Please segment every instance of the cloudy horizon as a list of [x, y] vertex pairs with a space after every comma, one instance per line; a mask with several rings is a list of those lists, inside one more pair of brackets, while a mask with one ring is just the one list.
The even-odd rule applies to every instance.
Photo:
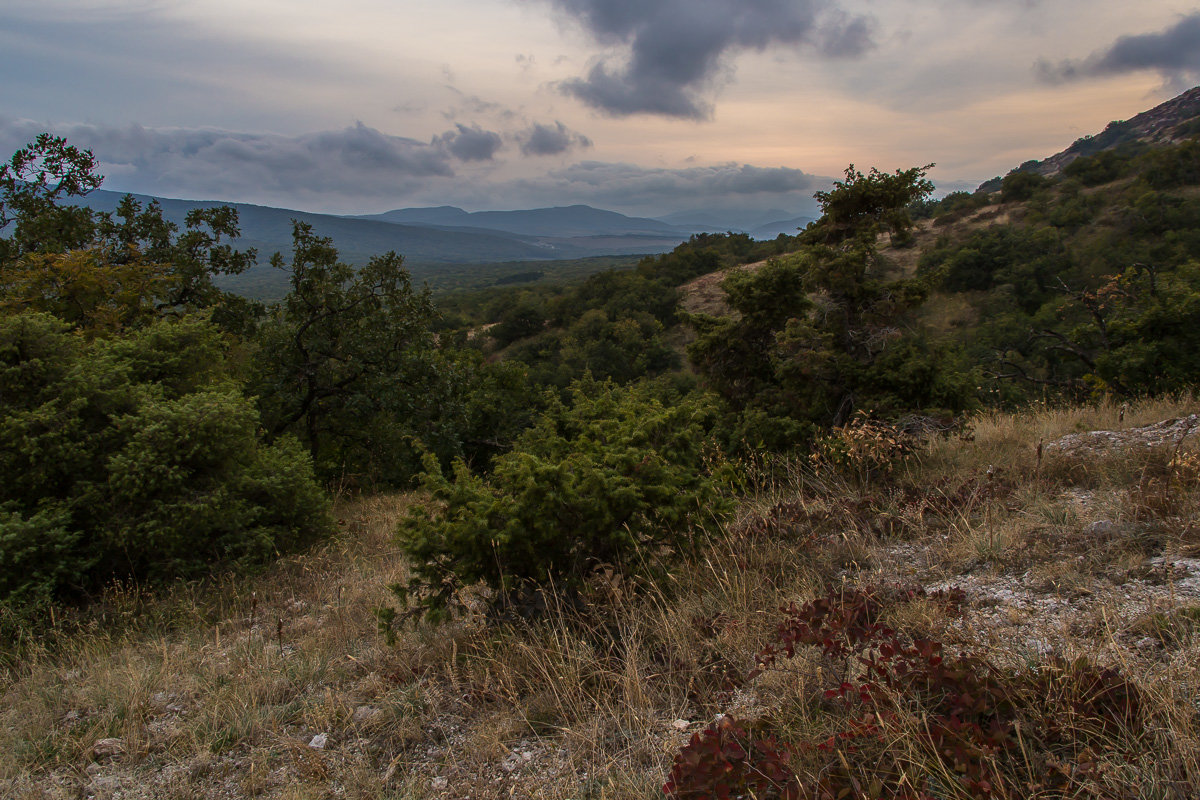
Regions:
[[473, 210], [588, 204], [647, 217], [705, 209], [813, 211], [812, 194], [851, 164], [890, 170], [937, 162], [931, 175], [943, 191], [971, 187], [1030, 158], [1046, 157], [1115, 120], [1128, 118], [1200, 82], [1200, 13], [1179, 2], [1148, 0], [1134, 8], [1108, 0], [1020, 0], [659, 0], [446, 0], [434, 7], [406, 0], [354, 0], [338, 4], [265, 0], [250, 7], [225, 0], [63, 0], [54, 4], [12, 0], [0, 12], [0, 63], [9, 79], [0, 86], [0, 154], [8, 154], [46, 129], [96, 153], [107, 189], [182, 198], [245, 202], [332, 213], [367, 213], [408, 206], [454, 205]]

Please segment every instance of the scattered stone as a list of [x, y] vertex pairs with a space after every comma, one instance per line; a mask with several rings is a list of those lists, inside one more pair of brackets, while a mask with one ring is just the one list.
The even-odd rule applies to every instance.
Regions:
[[120, 788], [121, 784], [120, 778], [113, 776], [94, 776], [91, 782], [91, 788], [98, 791], [111, 794]]
[[1041, 657], [1046, 657], [1054, 653], [1054, 648], [1052, 644], [1045, 639], [1039, 638], [1035, 638], [1028, 641], [1027, 643], [1031, 650]]
[[510, 754], [502, 761], [501, 766], [505, 772], [512, 772], [523, 765], [525, 762], [521, 755], [515, 752]]
[[159, 692], [150, 696], [149, 703], [152, 709], [158, 713], [163, 713], [182, 714], [185, 710], [184, 706], [180, 701], [180, 696], [176, 694], [167, 692]]
[[105, 738], [95, 742], [92, 747], [92, 754], [95, 759], [99, 760], [119, 757], [125, 753], [125, 744], [123, 739], [119, 738]]
[[369, 724], [377, 720], [383, 713], [381, 709], [368, 705], [364, 705], [355, 709], [352, 716], [353, 723], [357, 725], [364, 725]]
[[324, 733], [319, 733], [312, 738], [308, 745], [311, 749], [322, 750], [326, 748], [328, 741], [328, 734]]

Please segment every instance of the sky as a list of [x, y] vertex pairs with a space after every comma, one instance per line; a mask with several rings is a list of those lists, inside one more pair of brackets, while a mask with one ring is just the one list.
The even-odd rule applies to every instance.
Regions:
[[369, 213], [410, 206], [456, 205], [473, 211], [585, 204], [647, 217], [714, 209], [725, 214], [813, 213], [812, 194], [853, 165], [889, 171], [935, 163], [930, 173], [942, 192], [970, 188], [1027, 160], [1046, 156], [1200, 83], [1200, 6], [1177, 0], [668, 0], [107, 0], [4, 0], [0, 11], [0, 158], [47, 130], [95, 152], [108, 189], [191, 199], [217, 199], [334, 213]]

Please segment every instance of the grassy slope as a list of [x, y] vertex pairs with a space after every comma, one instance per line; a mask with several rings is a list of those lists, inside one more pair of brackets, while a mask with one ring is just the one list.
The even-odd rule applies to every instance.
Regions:
[[[719, 536], [660, 593], [633, 595], [618, 583], [597, 584], [595, 600], [605, 612], [505, 627], [470, 618], [438, 629], [404, 630], [392, 647], [375, 631], [372, 610], [387, 599], [385, 584], [405, 575], [389, 536], [415, 495], [342, 501], [340, 538], [257, 577], [179, 589], [162, 598], [116, 589], [85, 619], [56, 620], [56, 634], [6, 666], [0, 689], [0, 796], [13, 797], [329, 798], [655, 797], [678, 747], [719, 712], [763, 721], [796, 735], [830, 729], [836, 712], [819, 699], [821, 661], [809, 651], [727, 694], [725, 678], [744, 676], [775, 625], [781, 603], [812, 599], [826, 581], [959, 585], [968, 591], [965, 615], [955, 619], [926, 604], [901, 609], [888, 621], [1022, 670], [1043, 662], [1049, 653], [1087, 656], [1135, 677], [1152, 705], [1154, 723], [1133, 734], [1139, 747], [1107, 781], [1136, 781], [1145, 797], [1166, 795], [1170, 780], [1200, 785], [1200, 739], [1193, 700], [1200, 681], [1200, 637], [1190, 621], [1200, 607], [1200, 450], [1194, 436], [1179, 448], [1097, 457], [1036, 459], [1035, 444], [1080, 430], [1127, 428], [1200, 410], [1196, 401], [1139, 404], [1124, 415], [1112, 406], [985, 416], [973, 421], [973, 436], [927, 441], [889, 472], [813, 470], [809, 463], [789, 463], [763, 477]], [[96, 756], [94, 744], [112, 736], [123, 740], [117, 755]], [[323, 750], [308, 745], [321, 732], [329, 736]]]

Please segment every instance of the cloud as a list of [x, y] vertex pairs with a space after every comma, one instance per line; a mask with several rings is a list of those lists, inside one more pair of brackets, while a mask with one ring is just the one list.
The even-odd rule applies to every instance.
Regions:
[[659, 215], [682, 208], [724, 205], [730, 207], [785, 207], [803, 210], [817, 207], [811, 193], [830, 185], [831, 179], [784, 167], [761, 167], [737, 163], [681, 168], [650, 168], [628, 163], [585, 161], [546, 173], [541, 177], [514, 182], [507, 192], [510, 197], [555, 197], [557, 203], [574, 202], [621, 209], [629, 213]]
[[485, 130], [476, 125], [470, 126], [456, 124], [456, 129], [434, 137], [433, 144], [444, 147], [456, 158], [463, 161], [491, 161], [503, 143], [502, 137], [496, 132]]
[[447, 109], [442, 112], [443, 117], [449, 121], [454, 121], [461, 116], [477, 117], [482, 116], [494, 118], [507, 121], [515, 119], [518, 115], [516, 111], [499, 103], [483, 99], [477, 95], [465, 95], [460, 89], [448, 84], [443, 87], [461, 98], [458, 104]]
[[835, 8], [832, 0], [685, 0], [659, 0], [650, 3], [633, 0], [548, 0], [552, 5], [581, 24], [594, 38], [605, 45], [628, 48], [627, 59], [601, 58], [591, 66], [586, 76], [563, 81], [560, 90], [609, 115], [622, 116], [643, 113], [702, 120], [712, 116], [710, 96], [727, 67], [724, 59], [743, 50], [763, 50], [776, 45], [809, 45], [825, 57], [856, 57], [873, 47], [872, 22], [866, 17], [850, 15]]
[[535, 123], [528, 129], [518, 133], [516, 137], [519, 143], [521, 154], [528, 156], [541, 156], [562, 154], [575, 147], [588, 148], [592, 146], [592, 142], [587, 136], [571, 131], [561, 122], [556, 121], [553, 125]]
[[[293, 207], [309, 202], [330, 206], [345, 201], [395, 196], [424, 186], [430, 181], [454, 176], [451, 148], [390, 135], [359, 123], [343, 129], [293, 136], [233, 132], [204, 129], [121, 127], [79, 124], [50, 126], [53, 133], [64, 136], [74, 145], [92, 150], [100, 161], [100, 171], [109, 177], [105, 188], [178, 197], [205, 199], [241, 199], [257, 202], [283, 203]], [[0, 117], [0, 152], [13, 152], [48, 127], [32, 121]]]
[[1042, 80], [1053, 83], [1090, 77], [1110, 75], [1149, 70], [1158, 71], [1169, 83], [1200, 78], [1200, 12], [1182, 17], [1173, 25], [1160, 32], [1119, 37], [1112, 45], [1081, 60], [1065, 60], [1057, 63], [1041, 60], [1036, 63], [1035, 71]]
[[[584, 203], [630, 213], [660, 215], [683, 208], [787, 209], [804, 214], [815, 208], [811, 193], [829, 186], [831, 180], [790, 168], [731, 163], [678, 169], [646, 167], [628, 163], [586, 161], [533, 175], [498, 177], [490, 164], [477, 179], [463, 180], [472, 168], [450, 149], [471, 144], [480, 132], [490, 148], [498, 135], [482, 129], [454, 130], [448, 144], [439, 135], [431, 143], [386, 134], [360, 123], [338, 130], [291, 136], [180, 128], [108, 127], [90, 124], [43, 125], [32, 121], [0, 116], [0, 155], [13, 152], [47, 129], [96, 154], [107, 189], [168, 197], [234, 201], [333, 213], [358, 213], [405, 205], [453, 204], [476, 209], [526, 208]], [[554, 149], [566, 137], [577, 148], [586, 138], [557, 123], [532, 125], [514, 138], [523, 147]], [[539, 129], [548, 138], [539, 144], [529, 137]], [[511, 166], [537, 163], [520, 161]]]

